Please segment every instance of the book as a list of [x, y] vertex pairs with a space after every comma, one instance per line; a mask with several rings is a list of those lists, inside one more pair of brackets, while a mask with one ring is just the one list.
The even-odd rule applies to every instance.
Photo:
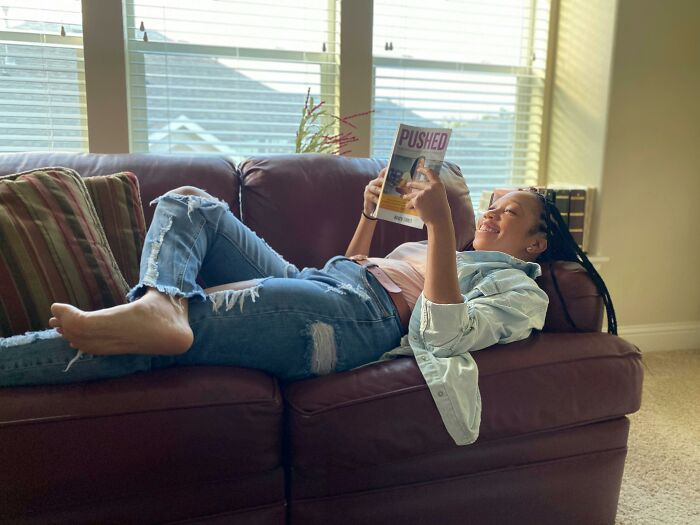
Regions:
[[570, 209], [569, 230], [577, 244], [583, 249], [584, 226], [586, 205], [586, 189], [572, 189], [570, 192]]
[[415, 209], [406, 209], [408, 202], [401, 197], [410, 191], [406, 186], [408, 182], [426, 180], [424, 176], [416, 170], [421, 167], [429, 168], [439, 175], [443, 162], [452, 129], [444, 128], [423, 128], [399, 124], [378, 203], [373, 215], [377, 218], [417, 228], [423, 228], [424, 223]]
[[586, 197], [584, 213], [584, 223], [583, 227], [584, 229], [581, 248], [588, 255], [591, 245], [591, 238], [593, 214], [593, 207], [595, 195], [595, 187], [586, 187]]
[[567, 191], [569, 195], [568, 226], [573, 238], [584, 253], [588, 253], [591, 233], [591, 221], [592, 217], [595, 188], [587, 186], [571, 184], [563, 185], [551, 185], [547, 186], [554, 189], [558, 192]]
[[569, 225], [570, 201], [570, 189], [553, 189], [555, 202], [556, 206], [560, 213], [564, 221], [567, 226]]

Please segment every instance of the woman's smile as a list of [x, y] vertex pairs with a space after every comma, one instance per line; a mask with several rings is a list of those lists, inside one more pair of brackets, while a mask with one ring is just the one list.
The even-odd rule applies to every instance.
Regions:
[[499, 233], [500, 229], [493, 222], [486, 220], [481, 223], [481, 224], [478, 230], [479, 232], [490, 233]]

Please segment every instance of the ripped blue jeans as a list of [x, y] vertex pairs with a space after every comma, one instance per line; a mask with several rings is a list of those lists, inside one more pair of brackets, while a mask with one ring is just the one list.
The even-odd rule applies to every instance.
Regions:
[[[132, 373], [179, 365], [227, 365], [259, 369], [284, 380], [297, 380], [351, 369], [376, 360], [385, 352], [399, 345], [403, 331], [393, 302], [381, 285], [365, 268], [342, 256], [331, 258], [322, 269], [306, 268], [301, 270], [285, 260], [231, 213], [225, 203], [212, 198], [168, 193], [158, 198], [154, 217], [145, 240], [140, 269], [140, 281], [127, 295], [132, 302], [152, 287], [172, 296], [188, 298], [189, 322], [194, 334], [194, 343], [188, 351], [179, 355], [129, 355], [101, 356], [77, 353], [53, 329], [3, 340], [0, 344], [0, 386], [67, 383], [122, 376]], [[233, 282], [256, 280], [256, 284], [249, 288], [206, 293], [197, 281], [198, 276], [210, 287]]]

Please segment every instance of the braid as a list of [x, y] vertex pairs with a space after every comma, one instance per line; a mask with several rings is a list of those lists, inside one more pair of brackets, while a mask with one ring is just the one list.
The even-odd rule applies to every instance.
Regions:
[[587, 272], [601, 295], [605, 306], [608, 322], [608, 333], [617, 335], [617, 321], [611, 297], [603, 280], [586, 255], [573, 238], [556, 205], [535, 188], [526, 189], [535, 193], [540, 197], [543, 207], [542, 222], [538, 229], [547, 235], [548, 247], [538, 258], [537, 262], [547, 262], [551, 273], [555, 289], [563, 307], [567, 320], [575, 330], [579, 330], [570, 315], [564, 299], [559, 287], [553, 264], [556, 260], [572, 261], [581, 264]]

